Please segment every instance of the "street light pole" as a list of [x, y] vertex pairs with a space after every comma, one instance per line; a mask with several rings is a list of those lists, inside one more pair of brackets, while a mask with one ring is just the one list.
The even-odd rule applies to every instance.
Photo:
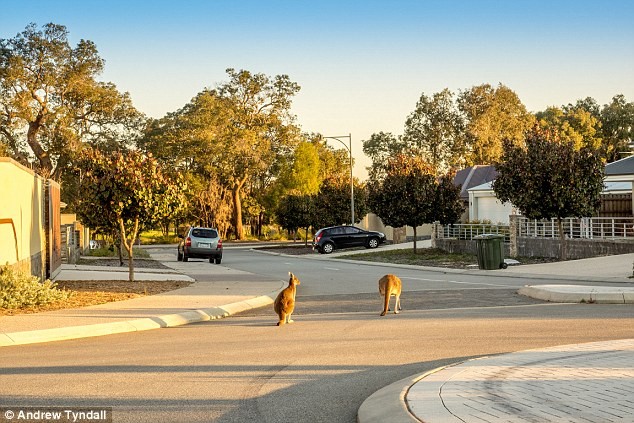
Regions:
[[[351, 203], [351, 223], [354, 227], [355, 221], [354, 195], [353, 176], [353, 158], [352, 153], [351, 134], [345, 136], [336, 136], [322, 137], [322, 139], [333, 139], [339, 141], [346, 149], [349, 153], [350, 171], [350, 181]], [[342, 138], [347, 138], [349, 142], [349, 145], [346, 145]]]

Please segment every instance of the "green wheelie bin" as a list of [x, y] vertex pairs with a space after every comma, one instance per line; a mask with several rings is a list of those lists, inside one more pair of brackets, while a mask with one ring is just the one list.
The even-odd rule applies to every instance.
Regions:
[[504, 236], [496, 234], [482, 234], [473, 238], [476, 242], [478, 267], [479, 269], [488, 270], [503, 269], [507, 268], [507, 264], [504, 261], [504, 255], [503, 244]]

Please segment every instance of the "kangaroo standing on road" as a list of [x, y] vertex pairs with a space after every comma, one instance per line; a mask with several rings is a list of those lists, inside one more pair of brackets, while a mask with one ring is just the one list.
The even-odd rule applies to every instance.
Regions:
[[277, 325], [278, 326], [288, 323], [293, 323], [291, 316], [294, 310], [297, 287], [295, 286], [300, 285], [300, 281], [290, 272], [289, 273], [290, 278], [288, 287], [279, 293], [274, 303], [274, 311], [278, 314], [279, 318]]
[[393, 296], [395, 297], [394, 313], [398, 314], [401, 309], [400, 302], [400, 298], [402, 286], [401, 280], [396, 276], [392, 274], [389, 274], [382, 277], [379, 281], [379, 292], [381, 296], [384, 296], [384, 309], [380, 316], [385, 316], [389, 310], [389, 305], [390, 297]]

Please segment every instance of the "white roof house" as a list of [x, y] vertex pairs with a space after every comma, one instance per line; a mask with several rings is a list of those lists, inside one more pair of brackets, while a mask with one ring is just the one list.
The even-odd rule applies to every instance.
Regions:
[[509, 215], [520, 213], [513, 207], [511, 203], [502, 203], [496, 197], [492, 187], [492, 182], [487, 182], [472, 188], [468, 189], [469, 201], [469, 221], [489, 221], [493, 224], [501, 224], [508, 225], [510, 220]]

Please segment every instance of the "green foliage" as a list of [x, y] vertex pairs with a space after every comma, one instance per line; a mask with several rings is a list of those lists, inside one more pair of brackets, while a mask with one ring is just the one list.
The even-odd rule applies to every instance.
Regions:
[[509, 201], [520, 210], [522, 214], [532, 219], [542, 219], [591, 216], [595, 214], [600, 204], [600, 193], [603, 188], [604, 166], [597, 152], [588, 148], [577, 149], [571, 142], [557, 140], [554, 136], [536, 128], [526, 136], [526, 147], [516, 146], [508, 142], [504, 146], [504, 153], [500, 161], [496, 166], [498, 176], [493, 185], [496, 196], [502, 202]]
[[385, 176], [381, 179], [371, 181], [368, 186], [369, 192], [369, 206], [371, 211], [378, 215], [384, 224], [394, 227], [409, 226], [413, 228], [416, 238], [416, 228], [420, 225], [438, 220], [445, 224], [454, 222], [458, 220], [463, 209], [459, 196], [460, 188], [453, 185], [453, 177], [448, 174], [436, 179], [434, 167], [419, 157], [414, 157], [403, 155], [398, 155], [388, 160]]
[[401, 137], [390, 133], [380, 132], [372, 134], [369, 140], [363, 141], [363, 152], [371, 159], [372, 163], [369, 174], [371, 179], [381, 178], [385, 174], [385, 170], [388, 159], [402, 153], [406, 147]]
[[81, 177], [80, 185], [82, 196], [77, 207], [77, 214], [84, 223], [91, 227], [118, 228], [124, 246], [129, 256], [130, 280], [133, 281], [133, 252], [132, 247], [141, 226], [153, 226], [172, 214], [178, 214], [185, 204], [183, 190], [185, 186], [180, 175], [172, 177], [166, 174], [152, 156], [136, 152], [123, 153], [119, 152], [105, 154], [96, 149], [85, 148], [77, 161], [77, 170]]
[[281, 201], [276, 211], [277, 221], [282, 227], [292, 233], [296, 232], [298, 228], [306, 228], [310, 227], [315, 210], [314, 198], [309, 195], [286, 195]]
[[605, 157], [609, 163], [622, 158], [620, 153], [631, 151], [630, 143], [634, 140], [634, 102], [627, 102], [623, 95], [615, 95], [611, 103], [604, 106], [600, 112], [601, 134], [603, 141], [602, 149]]
[[37, 160], [37, 171], [44, 176], [60, 180], [67, 164], [71, 161], [73, 152], [80, 148], [81, 143], [97, 145], [104, 149], [118, 148], [128, 140], [135, 137], [143, 121], [142, 115], [135, 110], [128, 94], [119, 93], [114, 84], [97, 80], [104, 67], [104, 61], [99, 56], [95, 44], [87, 40], [80, 40], [76, 47], [71, 47], [68, 40], [68, 32], [65, 26], [48, 23], [39, 31], [34, 23], [29, 25], [13, 39], [0, 39], [0, 138], [11, 151], [13, 157], [24, 162], [29, 155], [34, 155]]
[[464, 120], [454, 101], [454, 95], [450, 90], [445, 89], [429, 98], [423, 93], [416, 105], [416, 109], [406, 119], [403, 140], [407, 146], [405, 150], [420, 156], [431, 165], [433, 169], [444, 173], [450, 169], [464, 167], [466, 163], [465, 159], [467, 150], [466, 139], [464, 132]]
[[496, 89], [487, 83], [462, 92], [457, 99], [458, 108], [465, 115], [465, 133], [467, 140], [469, 155], [466, 165], [474, 165], [495, 163], [502, 154], [502, 140], [508, 139], [518, 143], [523, 141], [524, 133], [533, 126], [535, 118], [526, 109], [516, 94], [509, 88], [500, 83]]
[[597, 151], [586, 147], [579, 149], [570, 141], [563, 141], [548, 132], [535, 128], [526, 138], [525, 147], [517, 146], [505, 141], [503, 155], [496, 167], [498, 175], [492, 186], [497, 198], [502, 202], [510, 202], [527, 217], [533, 219], [558, 219], [561, 240], [560, 259], [566, 259], [564, 234], [561, 224], [562, 219], [569, 217], [586, 217], [594, 215], [600, 206], [600, 194], [603, 188], [604, 165]]
[[597, 149], [601, 143], [600, 124], [599, 120], [588, 111], [580, 107], [569, 106], [562, 109], [555, 107], [549, 107], [546, 111], [537, 113], [536, 116], [540, 126], [544, 129], [557, 134], [561, 140], [572, 144], [577, 150], [586, 147], [593, 149]]
[[[318, 229], [323, 227], [346, 224], [351, 224], [351, 201], [350, 179], [338, 180], [330, 178], [323, 182], [319, 192], [316, 196], [314, 208], [315, 212], [313, 216], [312, 227]], [[354, 197], [355, 219], [358, 223], [369, 211], [367, 203], [367, 193], [365, 187], [354, 180]]]
[[12, 309], [25, 308], [30, 306], [43, 305], [54, 302], [68, 299], [70, 293], [56, 288], [55, 284], [48, 280], [41, 284], [37, 277], [16, 271], [11, 266], [0, 266], [0, 308], [7, 309]]

